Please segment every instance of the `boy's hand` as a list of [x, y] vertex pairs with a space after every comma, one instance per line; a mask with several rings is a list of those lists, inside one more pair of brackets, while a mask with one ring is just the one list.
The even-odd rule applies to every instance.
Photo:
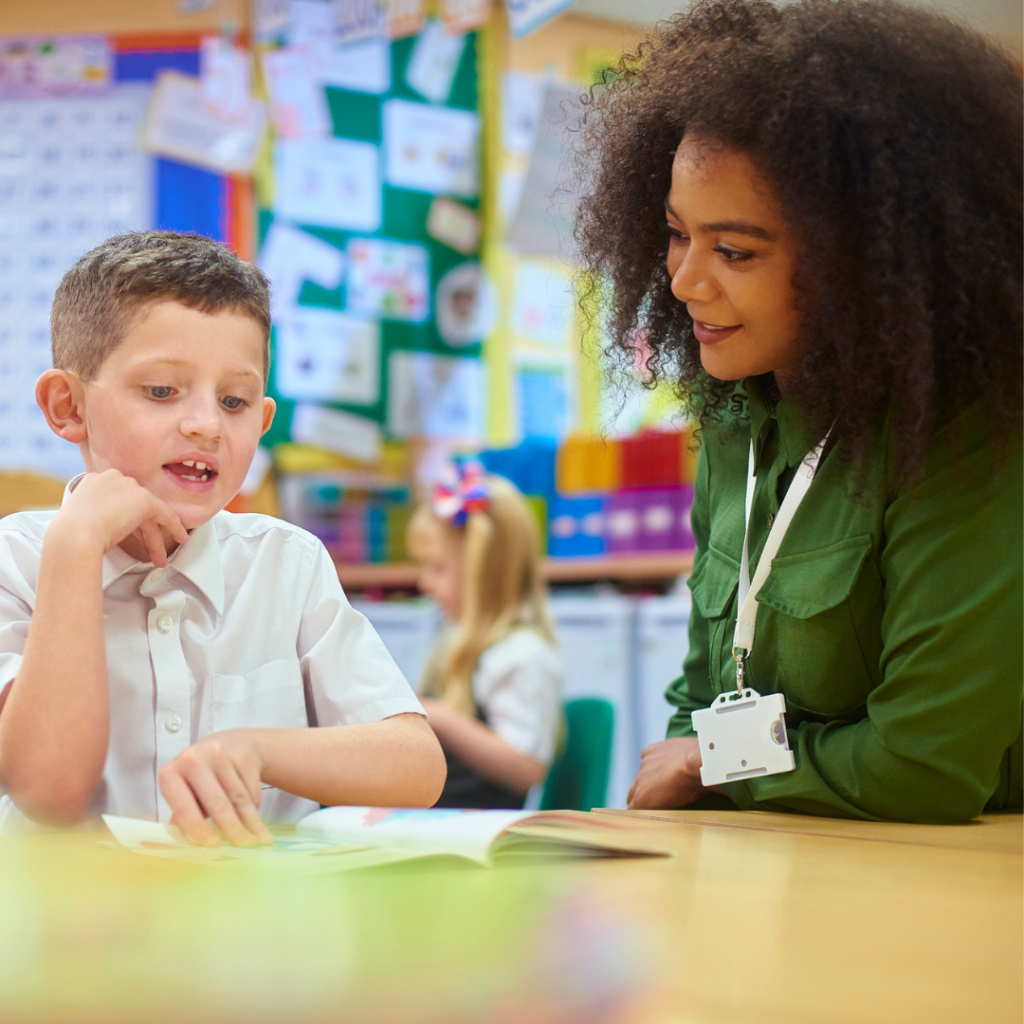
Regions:
[[50, 531], [56, 530], [101, 546], [103, 555], [131, 535], [135, 536], [146, 549], [152, 562], [159, 567], [167, 566], [167, 554], [161, 527], [180, 545], [188, 540], [188, 534], [176, 513], [163, 501], [132, 478], [115, 469], [110, 469], [100, 473], [87, 473], [76, 487], [51, 524]]
[[[261, 758], [251, 730], [235, 729], [215, 733], [196, 743], [164, 766], [159, 773], [160, 788], [172, 811], [172, 821], [195, 843], [202, 846], [218, 846], [222, 836], [235, 846], [249, 847], [259, 844], [273, 844], [273, 837], [258, 815], [261, 796]], [[213, 820], [216, 830], [206, 819]]]

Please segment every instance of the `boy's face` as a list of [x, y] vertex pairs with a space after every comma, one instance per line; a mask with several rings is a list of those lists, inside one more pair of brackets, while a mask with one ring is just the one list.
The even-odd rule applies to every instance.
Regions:
[[202, 313], [172, 301], [161, 301], [140, 311], [120, 345], [104, 361], [95, 380], [83, 384], [86, 439], [80, 446], [87, 469], [93, 473], [113, 468], [136, 480], [171, 507], [189, 531], [209, 520], [233, 498], [241, 486], [262, 434], [269, 428], [276, 407], [273, 400], [264, 396], [263, 358], [264, 341], [260, 327], [250, 317], [234, 312]]

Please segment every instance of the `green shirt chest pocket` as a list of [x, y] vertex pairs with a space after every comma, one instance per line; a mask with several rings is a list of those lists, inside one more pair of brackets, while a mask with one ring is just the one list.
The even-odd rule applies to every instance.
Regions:
[[759, 594], [758, 626], [752, 659], [755, 686], [761, 673], [770, 673], [789, 704], [822, 717], [861, 719], [869, 692], [880, 684], [882, 581], [870, 558], [871, 538], [865, 535], [846, 539], [817, 550], [774, 558], [770, 573]]

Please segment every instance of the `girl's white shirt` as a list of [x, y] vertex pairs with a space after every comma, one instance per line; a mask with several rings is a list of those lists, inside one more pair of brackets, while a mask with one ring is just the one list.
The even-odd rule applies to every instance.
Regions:
[[484, 650], [473, 678], [473, 695], [487, 716], [487, 724], [515, 749], [548, 765], [553, 759], [561, 721], [564, 679], [562, 659], [557, 649], [532, 628], [519, 627]]

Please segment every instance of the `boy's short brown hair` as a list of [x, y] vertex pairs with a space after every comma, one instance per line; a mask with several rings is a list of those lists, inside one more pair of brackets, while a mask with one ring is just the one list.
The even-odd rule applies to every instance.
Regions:
[[54, 367], [75, 373], [81, 380], [93, 380], [107, 356], [122, 342], [136, 314], [145, 307], [159, 301], [173, 301], [198, 311], [211, 314], [226, 310], [250, 316], [264, 332], [264, 381], [269, 373], [269, 334], [271, 325], [268, 282], [260, 269], [236, 256], [227, 247], [203, 236], [165, 231], [145, 231], [112, 237], [80, 257], [64, 276], [56, 291], [51, 310], [51, 348]]

